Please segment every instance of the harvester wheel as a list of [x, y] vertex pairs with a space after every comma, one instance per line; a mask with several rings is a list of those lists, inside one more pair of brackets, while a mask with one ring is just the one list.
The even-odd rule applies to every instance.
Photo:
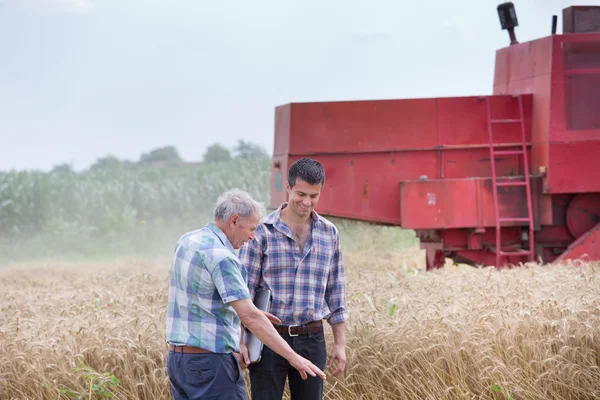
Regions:
[[576, 239], [580, 237], [599, 223], [600, 223], [600, 193], [587, 193], [575, 196], [568, 206], [566, 217], [567, 226], [570, 232]]

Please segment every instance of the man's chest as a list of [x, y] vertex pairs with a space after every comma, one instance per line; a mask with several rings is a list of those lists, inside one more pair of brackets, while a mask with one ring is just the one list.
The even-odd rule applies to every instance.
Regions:
[[297, 248], [301, 252], [303, 252], [311, 232], [310, 225], [302, 225], [292, 226], [291, 229], [293, 239], [296, 243]]

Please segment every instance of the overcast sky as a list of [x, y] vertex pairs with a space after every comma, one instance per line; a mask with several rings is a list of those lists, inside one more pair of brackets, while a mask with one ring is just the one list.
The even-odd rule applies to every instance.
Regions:
[[[77, 170], [85, 169], [98, 158], [109, 154], [137, 162], [141, 153], [166, 145], [176, 146], [185, 161], [200, 160], [206, 147], [217, 141], [231, 148], [240, 139], [254, 141], [272, 152], [274, 107], [292, 102], [460, 96], [491, 94], [495, 51], [509, 43], [507, 32], [500, 29], [495, 0], [411, 1], [385, 0], [0, 0], [0, 169], [48, 169], [67, 161]], [[552, 14], [559, 15], [558, 33], [562, 33], [562, 9], [575, 4], [565, 0], [514, 0], [520, 24], [516, 32], [520, 42], [550, 35]], [[600, 1], [575, 1], [578, 6]]]

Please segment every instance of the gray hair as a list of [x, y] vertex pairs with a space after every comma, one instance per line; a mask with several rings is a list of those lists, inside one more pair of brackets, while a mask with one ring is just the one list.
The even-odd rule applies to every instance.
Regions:
[[263, 204], [258, 202], [252, 198], [250, 194], [245, 191], [236, 188], [224, 192], [217, 200], [214, 212], [214, 220], [225, 222], [234, 214], [238, 214], [243, 219], [248, 218], [255, 214], [259, 216], [259, 219], [262, 219], [266, 212]]

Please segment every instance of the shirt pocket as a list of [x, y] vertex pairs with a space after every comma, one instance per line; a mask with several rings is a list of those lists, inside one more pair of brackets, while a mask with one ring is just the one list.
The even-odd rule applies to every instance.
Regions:
[[313, 244], [312, 253], [313, 257], [312, 261], [316, 263], [327, 267], [329, 271], [330, 265], [333, 260], [335, 252], [335, 248], [334, 244], [329, 242]]

